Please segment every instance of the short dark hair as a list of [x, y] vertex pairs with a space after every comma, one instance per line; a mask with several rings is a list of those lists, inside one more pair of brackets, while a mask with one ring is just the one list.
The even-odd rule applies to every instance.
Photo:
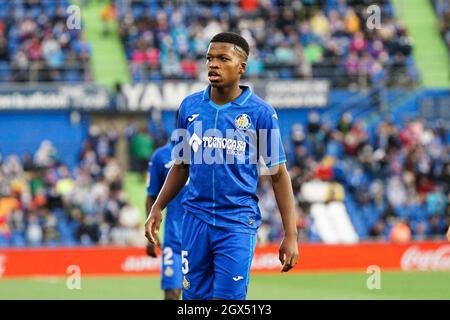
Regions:
[[230, 32], [223, 32], [218, 34], [217, 34], [211, 39], [210, 43], [215, 42], [222, 42], [234, 44], [244, 50], [248, 57], [249, 53], [249, 46], [247, 41], [243, 37], [238, 34]]

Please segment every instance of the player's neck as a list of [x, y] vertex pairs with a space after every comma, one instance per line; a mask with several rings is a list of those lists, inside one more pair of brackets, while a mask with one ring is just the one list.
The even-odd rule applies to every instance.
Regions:
[[219, 88], [211, 87], [210, 92], [210, 97], [212, 101], [218, 105], [223, 105], [228, 103], [240, 96], [243, 90], [238, 85], [235, 86], [223, 88]]

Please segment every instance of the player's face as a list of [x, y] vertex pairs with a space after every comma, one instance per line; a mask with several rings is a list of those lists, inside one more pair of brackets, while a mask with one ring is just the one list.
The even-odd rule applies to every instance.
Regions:
[[240, 77], [245, 73], [246, 63], [242, 55], [235, 47], [232, 43], [213, 42], [209, 46], [206, 58], [206, 63], [208, 74], [208, 78], [212, 87], [221, 88], [230, 87], [239, 83]]

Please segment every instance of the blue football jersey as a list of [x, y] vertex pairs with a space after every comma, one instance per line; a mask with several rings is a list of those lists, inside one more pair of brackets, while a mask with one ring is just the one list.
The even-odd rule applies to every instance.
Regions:
[[[161, 281], [161, 288], [165, 290], [182, 288], [182, 281], [183, 277], [182, 272], [181, 246], [182, 236], [182, 223], [185, 209], [180, 203], [186, 188], [183, 188], [180, 192], [168, 205], [166, 209], [166, 213], [164, 231], [164, 236], [162, 250]], [[149, 164], [149, 181], [147, 185], [147, 195], [156, 197], [159, 193], [170, 170], [174, 162], [172, 159], [172, 144], [170, 143], [160, 148], [156, 149]]]
[[258, 163], [261, 158], [268, 168], [286, 162], [279, 129], [277, 114], [271, 106], [253, 93], [249, 87], [241, 86], [242, 92], [240, 96], [231, 102], [221, 106], [214, 103], [210, 98], [210, 85], [203, 91], [195, 93], [182, 100], [178, 118], [178, 130], [171, 138], [176, 144], [173, 150], [173, 159], [179, 159], [190, 164], [190, 181], [182, 201], [187, 213], [192, 214], [209, 224], [238, 232], [255, 233], [261, 222], [261, 217], [256, 192], [259, 173]]
[[[172, 159], [172, 143], [169, 143], [164, 146], [155, 150], [149, 163], [148, 170], [149, 179], [147, 185], [147, 195], [156, 197], [159, 193], [171, 168], [175, 162]], [[180, 192], [168, 205], [166, 209], [165, 230], [170, 229], [177, 230], [176, 234], [181, 233], [181, 228], [182, 218], [185, 210], [181, 203], [184, 193], [186, 188], [183, 188]]]

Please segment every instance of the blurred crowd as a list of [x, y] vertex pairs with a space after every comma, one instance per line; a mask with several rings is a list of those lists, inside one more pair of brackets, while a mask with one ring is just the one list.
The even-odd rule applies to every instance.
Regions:
[[[105, 2], [100, 14], [103, 36], [113, 33], [112, 24], [116, 18], [119, 23], [119, 31], [130, 66], [130, 73], [134, 81], [174, 79], [206, 79], [204, 59], [208, 44], [213, 35], [222, 31], [233, 31], [242, 34], [249, 42], [251, 51], [246, 78], [327, 78], [336, 86], [384, 84], [388, 86], [412, 86], [419, 80], [417, 71], [411, 55], [411, 43], [407, 31], [394, 17], [392, 4], [387, 0], [296, 0], [292, 1], [276, 0], [189, 1], [135, 0], [113, 0]], [[66, 10], [71, 3], [67, 0], [30, 0], [12, 1], [0, 0], [0, 81], [88, 81], [92, 78], [89, 65], [91, 58], [91, 45], [85, 40], [82, 30], [75, 29], [68, 30]], [[434, 0], [440, 18], [443, 35], [448, 40], [448, 29], [446, 16], [448, 9], [448, 0]], [[378, 5], [380, 15], [379, 19], [369, 19], [368, 5]], [[78, 1], [82, 6], [90, 1]]]
[[142, 217], [139, 209], [130, 204], [123, 189], [123, 172], [114, 156], [119, 133], [114, 129], [102, 130], [94, 125], [90, 129], [79, 156], [79, 165], [71, 170], [59, 161], [58, 152], [50, 141], [43, 141], [34, 155], [27, 154], [21, 159], [13, 155], [0, 161], [0, 245], [20, 246], [25, 245], [73, 245], [77, 244], [88, 245], [100, 244], [133, 245], [142, 245], [146, 242], [143, 233]]
[[[338, 201], [343, 203], [360, 240], [391, 240], [399, 230], [410, 239], [436, 239], [444, 237], [450, 222], [450, 135], [444, 127], [426, 125], [421, 119], [411, 119], [401, 126], [385, 119], [372, 128], [359, 121], [354, 121], [350, 113], [344, 113], [336, 124], [332, 125], [313, 111], [305, 123], [294, 123], [287, 145], [288, 167], [296, 200], [297, 227], [300, 241], [320, 241], [311, 213], [313, 202], [305, 194], [305, 186], [319, 181], [329, 186], [323, 196], [325, 202]], [[92, 245], [97, 244], [144, 245], [142, 213], [129, 202], [123, 188], [124, 171], [115, 156], [120, 133], [113, 127], [104, 130], [93, 124], [80, 150], [78, 165], [72, 170], [59, 161], [58, 152], [50, 141], [43, 141], [35, 154], [25, 154], [22, 159], [12, 155], [0, 161], [0, 245]], [[259, 203], [264, 220], [258, 234], [260, 243], [278, 241], [282, 238], [282, 224], [269, 177], [262, 176], [258, 187]], [[145, 155], [133, 154], [130, 144], [130, 159], [137, 155], [134, 171], [145, 173], [150, 154], [168, 138], [158, 126], [145, 130], [133, 122], [125, 131], [128, 141], [138, 149], [145, 145]], [[158, 127], [160, 135], [153, 133]]]
[[66, 11], [70, 4], [69, 0], [30, 0], [12, 1], [0, 0], [0, 81], [24, 82], [49, 81], [56, 81], [75, 82], [91, 80], [90, 68], [91, 46], [85, 39], [81, 30], [75, 28], [69, 30], [66, 22], [68, 15]]
[[[306, 1], [258, 0], [224, 1], [176, 1], [172, 2], [139, 0], [115, 0], [120, 25], [119, 32], [124, 45], [134, 81], [170, 79], [204, 79], [204, 59], [210, 39], [217, 33], [223, 31], [236, 31], [248, 40], [251, 50], [246, 76], [250, 78], [298, 78], [327, 77], [335, 86], [346, 86], [352, 84], [363, 84], [410, 85], [419, 79], [411, 54], [411, 43], [406, 29], [393, 17], [393, 8], [388, 0], [367, 1], [363, 0], [310, 0]], [[380, 9], [380, 20], [373, 20], [371, 24], [366, 23], [368, 19], [367, 6], [377, 4]]]
[[439, 31], [440, 31], [449, 50], [450, 50], [450, 0], [432, 0], [432, 2], [438, 18]]
[[[292, 183], [298, 204], [297, 212], [299, 237], [301, 241], [312, 241], [319, 240], [312, 230], [311, 205], [303, 196], [302, 189], [307, 183], [314, 181], [329, 182], [330, 188], [329, 201], [343, 201], [353, 224], [361, 240], [369, 239], [392, 240], [400, 233], [406, 234], [407, 239], [428, 239], [443, 238], [450, 223], [450, 135], [443, 126], [428, 127], [421, 119], [412, 119], [401, 126], [389, 121], [383, 121], [372, 130], [365, 127], [364, 123], [353, 120], [351, 114], [345, 113], [335, 127], [323, 121], [317, 113], [311, 113], [307, 125], [295, 124], [292, 129], [289, 167]], [[268, 182], [262, 179], [259, 190], [264, 221], [260, 237], [265, 241], [279, 240], [282, 235], [282, 227], [273, 193]]]

